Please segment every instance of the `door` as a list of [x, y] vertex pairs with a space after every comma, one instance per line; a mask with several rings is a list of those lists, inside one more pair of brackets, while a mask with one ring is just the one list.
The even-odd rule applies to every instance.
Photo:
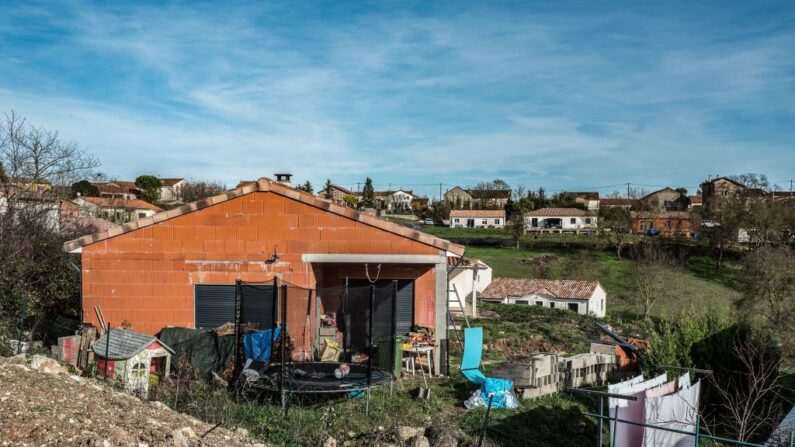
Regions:
[[473, 228], [475, 225], [475, 219], [467, 219], [467, 227], [469, 228]]
[[[404, 279], [397, 281], [397, 288], [396, 301], [393, 303], [393, 280], [378, 280], [375, 284], [375, 293], [373, 323], [373, 339], [380, 349], [389, 349], [389, 356], [385, 351], [375, 355], [374, 362], [382, 368], [389, 369], [393, 361], [391, 344], [394, 343], [394, 335], [404, 335], [409, 332], [414, 323], [414, 280]], [[345, 304], [344, 326], [346, 343], [350, 354], [360, 352], [367, 353], [370, 298], [370, 283], [365, 279], [350, 279], [348, 298]]]
[[[229, 322], [234, 322], [236, 285], [195, 285], [195, 328], [200, 329], [212, 329]], [[246, 284], [241, 286], [241, 323], [254, 325], [258, 329], [265, 329], [271, 327], [273, 316], [275, 293], [272, 285], [252, 285]]]

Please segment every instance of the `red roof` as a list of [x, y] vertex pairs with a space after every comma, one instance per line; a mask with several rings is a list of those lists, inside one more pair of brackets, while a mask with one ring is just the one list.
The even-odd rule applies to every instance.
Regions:
[[564, 280], [524, 279], [497, 278], [480, 294], [480, 298], [485, 299], [503, 299], [510, 296], [514, 297], [531, 295], [536, 293], [540, 293], [554, 298], [587, 300], [591, 298], [596, 289], [601, 284], [592, 281]]
[[81, 199], [87, 202], [103, 208], [137, 209], [145, 209], [157, 212], [163, 211], [162, 209], [154, 205], [139, 199], [126, 199], [102, 197], [94, 197], [82, 196]]
[[505, 218], [506, 213], [504, 209], [502, 210], [450, 210], [450, 217], [456, 217], [461, 218], [461, 217], [484, 218]]
[[532, 211], [526, 214], [527, 216], [542, 217], [566, 217], [587, 216], [591, 216], [592, 214], [586, 211], [582, 210], [578, 208], [543, 208], [536, 210]]
[[702, 196], [698, 195], [691, 195], [690, 197], [689, 195], [689, 199], [691, 203], [692, 204], [702, 204], [703, 200]]
[[[211, 197], [184, 205], [152, 216], [115, 226], [107, 231], [100, 232], [64, 243], [63, 247], [66, 252], [119, 235], [154, 225], [163, 221], [200, 210], [248, 194], [259, 192], [270, 192], [359, 222], [403, 237], [411, 240], [447, 251], [457, 255], [463, 255], [465, 247], [385, 220], [318, 198], [311, 194], [271, 180], [266, 178], [261, 178], [254, 184], [249, 184], [216, 196]], [[84, 197], [82, 199], [97, 199]]]
[[614, 206], [630, 206], [634, 204], [637, 200], [622, 198], [606, 198], [600, 200], [600, 206], [607, 206], [605, 207]]

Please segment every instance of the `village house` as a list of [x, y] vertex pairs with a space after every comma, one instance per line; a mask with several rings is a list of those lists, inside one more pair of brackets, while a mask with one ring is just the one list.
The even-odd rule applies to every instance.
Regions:
[[459, 312], [466, 312], [468, 315], [477, 316], [477, 296], [492, 282], [493, 271], [491, 267], [479, 260], [467, 258], [456, 258], [450, 257], [448, 260], [448, 287], [449, 307], [452, 311]]
[[560, 197], [564, 200], [572, 200], [576, 203], [584, 206], [589, 211], [598, 212], [600, 205], [599, 192], [563, 192]]
[[529, 231], [546, 229], [561, 230], [574, 230], [597, 229], [597, 217], [590, 212], [576, 208], [542, 208], [524, 214], [525, 226]]
[[728, 177], [718, 177], [714, 178], [710, 177], [700, 185], [703, 206], [710, 207], [713, 202], [722, 198], [730, 198], [739, 196], [747, 192], [746, 186], [739, 182]]
[[480, 300], [497, 302], [505, 304], [535, 305], [545, 307], [571, 310], [583, 315], [592, 315], [603, 318], [606, 314], [606, 292], [599, 282], [590, 281], [527, 279], [497, 278], [480, 295]]
[[397, 190], [391, 191], [376, 192], [375, 195], [376, 199], [384, 205], [380, 207], [388, 212], [404, 212], [412, 210], [412, 202], [415, 197], [412, 191]]
[[506, 219], [506, 213], [504, 209], [494, 210], [483, 210], [464, 209], [460, 210], [450, 210], [450, 228], [504, 228]]
[[182, 190], [187, 183], [187, 181], [183, 178], [160, 178], [163, 184], [161, 188], [160, 201], [165, 204], [178, 204], [182, 203]]
[[605, 198], [600, 200], [600, 208], [622, 208], [628, 210], [637, 204], [637, 200], [633, 199], [621, 198]]
[[632, 220], [633, 230], [633, 234], [644, 235], [675, 237], [692, 237], [699, 229], [693, 227], [690, 211], [631, 211], [630, 214]]
[[688, 195], [689, 203], [688, 209], [692, 210], [692, 209], [701, 207], [703, 205], [703, 201], [702, 196], [698, 195], [690, 195], [689, 197]]
[[[93, 308], [101, 305], [106, 320], [116, 328], [126, 321], [135, 331], [151, 335], [165, 327], [210, 328], [235, 319], [236, 281], [258, 282], [256, 286], [242, 288], [242, 299], [252, 302], [251, 321], [270, 327], [275, 296], [273, 282], [287, 287], [303, 298], [312, 290], [317, 298], [307, 310], [306, 305], [289, 307], [286, 323], [293, 345], [308, 352], [319, 349], [320, 314], [337, 309], [344, 283], [367, 285], [374, 279], [379, 291], [388, 291], [390, 301], [393, 281], [397, 284], [396, 314], [374, 315], [376, 327], [398, 327], [406, 330], [415, 324], [433, 328], [436, 345], [433, 354], [435, 370], [445, 372], [447, 342], [447, 278], [448, 256], [463, 256], [464, 247], [324, 200], [285, 184], [262, 178], [255, 183], [215, 196], [65, 243], [63, 248], [70, 253], [82, 253], [82, 306], [86, 321], [99, 326]], [[353, 321], [347, 333], [352, 346], [362, 346], [366, 334], [360, 321]]]
[[451, 205], [451, 209], [503, 209], [511, 197], [511, 189], [465, 189], [457, 186], [444, 193], [444, 201]]
[[145, 201], [138, 199], [128, 199], [104, 197], [94, 197], [82, 196], [72, 200], [79, 208], [79, 216], [85, 218], [98, 218], [117, 223], [124, 223], [150, 217], [157, 213], [162, 211], [162, 209]]
[[137, 186], [134, 182], [126, 181], [109, 181], [107, 182], [92, 182], [92, 184], [99, 191], [100, 197], [130, 200], [138, 198], [139, 190]]
[[689, 197], [669, 187], [667, 187], [643, 196], [639, 201], [644, 209], [651, 211], [683, 211], [688, 209], [689, 205]]
[[[348, 189], [338, 185], [332, 183], [330, 192], [332, 197], [328, 198], [337, 204], [344, 205], [345, 203], [345, 197], [349, 196], [356, 197], [357, 201], [361, 198], [357, 194]], [[317, 193], [317, 197], [326, 199], [326, 190], [321, 190]]]

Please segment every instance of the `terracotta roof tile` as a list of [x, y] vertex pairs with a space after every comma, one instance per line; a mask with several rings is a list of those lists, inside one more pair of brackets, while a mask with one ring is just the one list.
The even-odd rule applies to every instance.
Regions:
[[486, 218], [505, 218], [506, 215], [505, 210], [450, 210], [450, 217], [456, 217], [460, 218], [463, 217]]
[[103, 240], [118, 234], [135, 230], [229, 200], [236, 197], [255, 192], [265, 192], [269, 191], [298, 201], [363, 223], [442, 250], [448, 251], [459, 256], [463, 255], [465, 247], [440, 238], [427, 235], [399, 225], [394, 225], [375, 216], [359, 212], [353, 209], [317, 198], [310, 194], [278, 183], [266, 178], [262, 178], [255, 182], [249, 183], [229, 192], [185, 205], [165, 212], [160, 212], [147, 219], [142, 219], [132, 222], [130, 228], [126, 229], [119, 225], [105, 232], [101, 232], [64, 243], [64, 251], [70, 251]]
[[497, 278], [480, 294], [480, 298], [487, 299], [503, 299], [509, 296], [525, 296], [540, 292], [557, 298], [566, 299], [574, 299], [589, 300], [600, 283], [589, 281], [566, 280], [523, 279], [501, 278]]
[[624, 198], [606, 198], [600, 200], [600, 206], [606, 206], [604, 207], [615, 206], [631, 206], [637, 202], [637, 200]]
[[138, 199], [125, 199], [117, 198], [81, 196], [79, 199], [97, 206], [104, 208], [142, 209], [146, 209], [158, 212], [162, 211], [162, 209], [145, 201]]
[[537, 210], [532, 211], [526, 214], [528, 216], [551, 217], [565, 217], [588, 216], [593, 215], [586, 211], [582, 210], [578, 208], [542, 208]]

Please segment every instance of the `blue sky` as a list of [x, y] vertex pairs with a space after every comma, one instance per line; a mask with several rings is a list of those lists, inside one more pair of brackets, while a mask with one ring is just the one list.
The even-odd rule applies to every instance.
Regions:
[[349, 186], [371, 175], [379, 188], [402, 186], [438, 196], [438, 183], [467, 185], [499, 177], [514, 185], [560, 189], [597, 189], [604, 194], [621, 189], [617, 183], [695, 187], [708, 175], [761, 172], [781, 184], [795, 176], [795, 1], [777, 2], [462, 2], [259, 2], [218, 5], [194, 2], [160, 4], [148, 3], [0, 3], [0, 111], [15, 111], [96, 153], [102, 161], [101, 171], [117, 178], [131, 178], [140, 173], [222, 180], [232, 187], [238, 180], [289, 171], [318, 185], [327, 178]]

